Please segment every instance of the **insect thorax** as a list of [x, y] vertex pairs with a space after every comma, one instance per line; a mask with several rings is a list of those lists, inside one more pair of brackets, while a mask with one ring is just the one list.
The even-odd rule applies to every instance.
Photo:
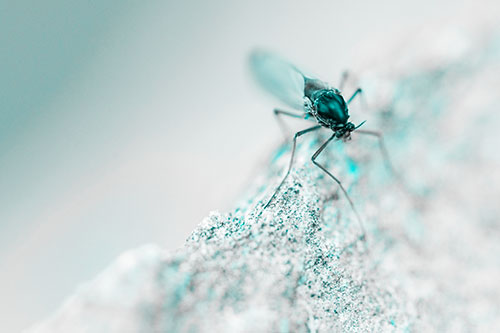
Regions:
[[344, 127], [347, 125], [349, 116], [348, 111], [347, 104], [339, 91], [333, 88], [327, 89], [320, 89], [304, 97], [304, 105], [305, 111], [315, 117], [319, 124], [323, 126], [331, 129], [334, 131], [344, 131]]

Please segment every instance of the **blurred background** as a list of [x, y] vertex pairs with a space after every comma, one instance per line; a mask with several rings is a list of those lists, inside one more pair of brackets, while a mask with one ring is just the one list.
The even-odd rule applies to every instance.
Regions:
[[257, 46], [270, 48], [335, 84], [344, 69], [354, 72], [370, 59], [390, 56], [385, 46], [412, 36], [425, 27], [446, 24], [465, 25], [480, 22], [484, 14], [494, 15], [499, 6], [492, 1], [394, 1], [310, 1], [306, 2], [274, 1], [94, 1], [48, 1], [0, 1], [0, 313], [0, 332], [18, 331], [51, 314], [79, 284], [93, 277], [123, 251], [147, 243], [155, 243], [167, 249], [179, 248], [190, 232], [211, 210], [228, 210], [279, 141], [282, 135], [270, 111], [278, 103], [260, 92], [250, 77], [247, 66], [248, 53]]

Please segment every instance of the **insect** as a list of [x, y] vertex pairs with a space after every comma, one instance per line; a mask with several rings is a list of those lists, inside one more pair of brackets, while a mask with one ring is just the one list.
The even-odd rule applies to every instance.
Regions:
[[348, 201], [358, 221], [362, 233], [360, 239], [365, 240], [365, 229], [360, 216], [351, 198], [339, 179], [317, 161], [318, 157], [331, 142], [335, 140], [346, 141], [350, 140], [352, 132], [374, 136], [378, 138], [382, 154], [390, 169], [393, 170], [380, 132], [359, 129], [366, 121], [356, 125], [348, 121], [350, 116], [348, 106], [358, 95], [362, 93], [362, 89], [358, 88], [349, 99], [345, 100], [340, 90], [345, 82], [346, 75], [344, 74], [339, 85], [339, 89], [333, 88], [321, 80], [309, 77], [293, 65], [273, 54], [265, 51], [254, 51], [250, 58], [251, 68], [257, 80], [263, 87], [292, 108], [302, 113], [296, 113], [274, 108], [274, 114], [280, 122], [280, 116], [286, 116], [311, 120], [315, 120], [318, 124], [295, 133], [293, 140], [290, 160], [286, 174], [263, 209], [266, 209], [274, 199], [290, 173], [295, 153], [297, 139], [302, 135], [316, 131], [322, 128], [326, 128], [332, 131], [332, 135], [327, 139], [311, 157], [312, 162], [336, 182]]

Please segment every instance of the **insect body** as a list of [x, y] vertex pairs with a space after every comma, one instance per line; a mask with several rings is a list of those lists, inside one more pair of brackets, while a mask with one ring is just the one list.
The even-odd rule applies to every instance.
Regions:
[[[337, 138], [346, 140], [350, 138], [350, 133], [363, 124], [356, 126], [352, 123], [348, 121], [349, 117], [348, 108], [348, 104], [344, 99], [339, 90], [325, 86], [321, 86], [324, 84], [317, 80], [312, 80], [304, 76], [305, 85], [304, 94], [304, 108], [307, 113], [313, 116], [321, 126], [329, 128], [335, 133], [335, 137]], [[359, 89], [355, 94], [361, 91]]]
[[[321, 145], [311, 158], [313, 163], [330, 176], [338, 185], [346, 197], [359, 222], [362, 233], [361, 239], [365, 239], [365, 231], [360, 217], [350, 197], [340, 181], [320, 163], [316, 159], [332, 140], [346, 141], [350, 139], [351, 133], [359, 128], [365, 122], [355, 125], [349, 121], [348, 104], [363, 90], [357, 89], [351, 97], [346, 101], [339, 90], [330, 86], [321, 80], [308, 77], [293, 65], [273, 54], [261, 51], [256, 51], [251, 56], [251, 66], [257, 80], [263, 87], [291, 107], [302, 112], [298, 113], [275, 109], [274, 113], [278, 117], [282, 115], [298, 118], [308, 119], [312, 118], [318, 121], [316, 125], [298, 132], [294, 135], [290, 162], [285, 176], [265, 206], [264, 210], [271, 204], [290, 172], [295, 152], [297, 138], [307, 133], [318, 130], [323, 127], [331, 130], [332, 134], [328, 140]], [[377, 132], [358, 130], [357, 133], [372, 135], [378, 137], [383, 156], [387, 157], [381, 134]], [[344, 76], [339, 86], [343, 86]]]

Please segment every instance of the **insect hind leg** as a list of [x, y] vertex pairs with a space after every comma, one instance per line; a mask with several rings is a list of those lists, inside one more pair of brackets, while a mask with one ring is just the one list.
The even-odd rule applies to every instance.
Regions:
[[361, 88], [357, 88], [357, 89], [349, 99], [348, 98], [347, 104], [350, 104], [358, 94], [362, 97], [363, 91]]
[[342, 91], [347, 80], [349, 76], [349, 72], [347, 70], [342, 72], [340, 81], [339, 82], [339, 86], [338, 86], [340, 91]]
[[307, 113], [305, 113], [299, 114], [275, 108], [273, 111], [277, 121], [285, 138], [285, 143], [288, 139], [288, 129], [286, 125], [283, 120], [282, 116], [286, 116], [294, 118], [303, 119], [307, 118]]

